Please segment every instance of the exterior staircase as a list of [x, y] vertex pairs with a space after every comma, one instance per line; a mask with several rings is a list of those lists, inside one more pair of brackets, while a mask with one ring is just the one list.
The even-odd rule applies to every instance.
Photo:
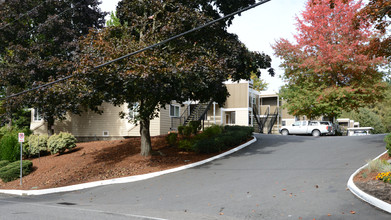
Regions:
[[253, 107], [253, 112], [255, 120], [256, 121], [258, 125], [258, 129], [260, 133], [264, 133], [271, 134], [274, 126], [277, 121], [278, 115], [278, 109], [277, 107], [274, 113], [270, 113], [269, 110], [269, 108], [267, 109], [264, 115], [266, 117], [261, 117], [256, 114], [258, 112], [256, 107]]
[[190, 111], [188, 107], [182, 114], [180, 117], [174, 118], [171, 119], [171, 130], [177, 130], [178, 126], [185, 125], [186, 125], [191, 121], [204, 121], [205, 119], [206, 114], [209, 110], [212, 104], [213, 104], [213, 100], [212, 100], [208, 103], [199, 103]]

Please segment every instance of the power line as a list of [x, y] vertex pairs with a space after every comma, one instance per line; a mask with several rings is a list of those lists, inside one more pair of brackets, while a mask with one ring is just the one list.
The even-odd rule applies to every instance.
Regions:
[[45, 1], [43, 2], [27, 12], [21, 15], [16, 19], [12, 21], [11, 22], [4, 25], [5, 26], [0, 27], [0, 30], [2, 30], [7, 27], [11, 25], [15, 22], [19, 20], [23, 17], [31, 13], [32, 11], [41, 6], [48, 1]]
[[71, 10], [76, 8], [80, 3], [81, 5], [81, 2], [79, 2], [77, 3], [73, 5], [72, 5], [65, 10], [60, 13], [53, 16], [53, 18], [48, 17], [48, 19], [44, 21], [46, 22], [41, 23], [37, 26], [36, 26], [32, 29], [26, 33], [24, 33], [22, 37], [25, 37], [26, 35], [30, 35], [37, 29], [41, 26], [51, 21], [53, 21], [53, 19], [61, 16], [67, 12]]
[[[155, 44], [149, 46], [134, 52], [125, 55], [97, 66], [93, 67], [93, 70], [95, 70], [111, 64], [113, 63], [129, 57], [137, 54], [154, 48], [164, 44], [168, 42], [181, 37], [190, 33], [194, 32], [211, 25], [220, 21], [231, 17], [259, 6], [272, 0], [263, 0], [259, 2], [227, 15], [218, 19], [209, 22], [205, 24], [190, 30], [174, 36]], [[0, 100], [3, 100], [15, 97], [23, 94], [43, 88], [69, 79], [73, 77], [75, 75], [72, 75], [65, 77], [46, 84], [45, 84], [17, 93], [11, 95], [3, 98], [0, 98]]]

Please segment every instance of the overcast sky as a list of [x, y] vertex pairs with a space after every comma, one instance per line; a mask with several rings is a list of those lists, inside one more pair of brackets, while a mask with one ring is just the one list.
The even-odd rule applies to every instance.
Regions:
[[[274, 43], [276, 39], [283, 38], [293, 39], [293, 35], [296, 31], [294, 24], [295, 24], [295, 16], [300, 14], [304, 9], [304, 5], [307, 0], [271, 0], [271, 1], [248, 11], [241, 14], [241, 16], [236, 16], [231, 27], [228, 28], [229, 32], [237, 34], [239, 38], [250, 50], [255, 51], [264, 52], [272, 57], [272, 66], [276, 71], [277, 75], [274, 77], [270, 77], [266, 71], [262, 71], [262, 78], [269, 84], [268, 91], [278, 91], [283, 82], [279, 77], [283, 74], [283, 70], [279, 68], [280, 62], [273, 54], [274, 53], [271, 47]], [[119, 0], [102, 0], [101, 9], [108, 12], [114, 11]]]

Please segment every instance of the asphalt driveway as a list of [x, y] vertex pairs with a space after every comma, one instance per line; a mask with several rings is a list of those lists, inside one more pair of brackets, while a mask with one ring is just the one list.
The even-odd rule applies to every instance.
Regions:
[[391, 215], [379, 210], [360, 200], [347, 190], [346, 184], [350, 175], [357, 169], [366, 163], [366, 159], [371, 159], [385, 151], [384, 135], [377, 135], [358, 137], [321, 137], [265, 135], [256, 135], [259, 141], [234, 154], [199, 167], [138, 182], [100, 187], [74, 192], [40, 196], [21, 197], [0, 195], [0, 219], [312, 219], [390, 219]]

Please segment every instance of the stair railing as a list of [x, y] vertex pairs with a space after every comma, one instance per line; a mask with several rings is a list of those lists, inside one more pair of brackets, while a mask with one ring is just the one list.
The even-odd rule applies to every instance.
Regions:
[[274, 114], [272, 114], [272, 116], [270, 118], [270, 123], [268, 129], [268, 134], [271, 134], [272, 130], [273, 127], [277, 119], [278, 115], [278, 108], [276, 108]]
[[262, 126], [260, 118], [258, 114], [258, 110], [256, 106], [254, 104], [253, 107], [253, 113], [255, 120], [258, 125], [259, 132], [261, 132], [261, 126]]

